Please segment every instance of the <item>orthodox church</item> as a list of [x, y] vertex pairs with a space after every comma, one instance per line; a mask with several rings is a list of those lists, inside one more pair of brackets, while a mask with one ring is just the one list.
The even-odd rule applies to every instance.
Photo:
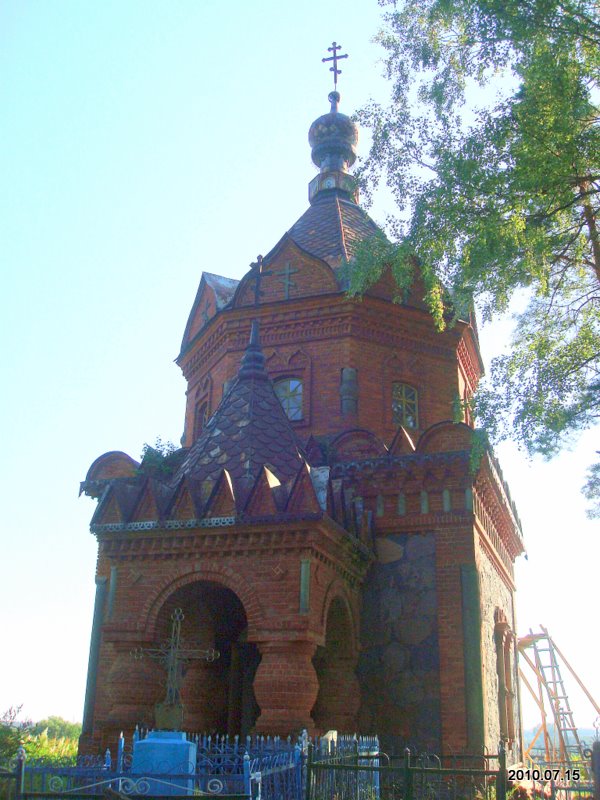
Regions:
[[185, 730], [236, 734], [341, 731], [379, 734], [388, 749], [412, 745], [438, 753], [492, 750], [503, 740], [514, 756], [520, 752], [515, 629], [514, 561], [524, 551], [519, 520], [498, 464], [488, 450], [472, 472], [472, 421], [452, 422], [455, 401], [472, 395], [482, 372], [476, 325], [472, 316], [439, 334], [425, 306], [419, 278], [402, 304], [394, 301], [394, 283], [386, 273], [360, 300], [345, 293], [347, 277], [357, 245], [377, 233], [377, 226], [359, 206], [357, 189], [349, 170], [356, 157], [357, 127], [339, 108], [339, 93], [330, 93], [331, 109], [310, 126], [309, 141], [318, 173], [309, 184], [309, 208], [241, 280], [203, 273], [176, 359], [188, 383], [183, 447], [164, 457], [150, 449], [141, 463], [122, 452], [108, 452], [93, 461], [81, 490], [99, 501], [90, 526], [98, 542], [96, 589], [81, 752], [100, 752], [139, 723], [153, 725], [154, 708], [164, 697], [164, 668], [150, 658], [133, 661], [131, 651], [157, 649], [168, 638], [174, 609], [182, 609], [181, 634], [188, 643], [219, 651], [216, 660], [189, 659], [180, 677]]

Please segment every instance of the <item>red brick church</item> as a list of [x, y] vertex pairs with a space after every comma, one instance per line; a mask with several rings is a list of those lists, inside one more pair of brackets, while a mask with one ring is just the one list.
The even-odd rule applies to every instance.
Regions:
[[99, 501], [90, 526], [98, 541], [95, 606], [81, 750], [98, 752], [139, 723], [152, 724], [155, 704], [164, 697], [163, 672], [151, 659], [132, 661], [131, 650], [154, 647], [168, 637], [172, 610], [182, 608], [185, 640], [220, 651], [218, 660], [189, 662], [183, 679], [184, 727], [191, 731], [288, 733], [327, 731], [377, 733], [396, 746], [414, 745], [434, 751], [496, 749], [501, 738], [516, 755], [520, 748], [515, 639], [514, 561], [523, 550], [519, 520], [497, 464], [489, 451], [471, 472], [472, 426], [452, 421], [454, 405], [474, 392], [482, 370], [476, 327], [472, 317], [439, 334], [424, 305], [418, 279], [403, 304], [395, 303], [392, 278], [384, 276], [361, 300], [347, 296], [345, 276], [358, 243], [376, 234], [377, 227], [358, 204], [358, 192], [348, 170], [356, 158], [357, 126], [338, 109], [339, 94], [330, 94], [331, 110], [311, 124], [309, 139], [318, 174], [309, 185], [309, 208], [240, 281], [204, 272], [188, 319], [177, 361], [189, 385], [182, 448], [163, 458], [152, 452], [140, 463], [122, 452], [106, 452], [91, 465], [81, 489]]

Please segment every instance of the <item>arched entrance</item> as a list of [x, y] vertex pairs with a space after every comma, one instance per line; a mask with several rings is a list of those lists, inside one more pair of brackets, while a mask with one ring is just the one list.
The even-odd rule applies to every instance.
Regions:
[[318, 730], [323, 731], [335, 729], [342, 733], [355, 732], [356, 717], [360, 704], [360, 688], [355, 673], [357, 656], [349, 610], [343, 600], [339, 597], [333, 599], [328, 610], [325, 631], [325, 645], [318, 647], [313, 660], [319, 683], [319, 692], [311, 715]]
[[184, 669], [182, 696], [184, 707], [184, 728], [189, 731], [247, 735], [254, 724], [259, 712], [253, 689], [253, 680], [260, 658], [257, 646], [247, 641], [247, 619], [242, 603], [233, 591], [215, 582], [199, 581], [178, 588], [165, 602], [158, 615], [156, 630], [159, 641], [167, 639], [170, 632], [171, 616], [175, 608], [181, 608], [184, 614], [182, 636], [187, 645], [219, 650], [219, 658], [212, 662], [200, 660], [189, 662]]

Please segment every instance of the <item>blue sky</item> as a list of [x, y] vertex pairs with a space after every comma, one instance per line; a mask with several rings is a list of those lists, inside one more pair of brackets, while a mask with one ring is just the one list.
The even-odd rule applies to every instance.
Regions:
[[[81, 719], [93, 600], [96, 546], [88, 528], [94, 502], [76, 495], [90, 463], [101, 453], [117, 448], [138, 457], [144, 443], [160, 438], [178, 443], [183, 427], [185, 383], [174, 361], [202, 270], [239, 278], [259, 253], [267, 253], [307, 207], [307, 184], [314, 174], [306, 135], [312, 119], [327, 111], [331, 77], [321, 59], [334, 38], [352, 55], [341, 66], [342, 110], [350, 113], [372, 97], [385, 100], [380, 48], [372, 42], [382, 14], [375, 0], [345, 4], [313, 0], [298, 4], [259, 0], [253, 3], [176, 0], [171, 2], [4, 0], [0, 7], [0, 255], [4, 303], [1, 317], [4, 385], [0, 408], [4, 425], [2, 552], [0, 563], [0, 624], [5, 654], [0, 663], [0, 710], [22, 703], [26, 715], [36, 718], [52, 714]], [[596, 670], [600, 648], [591, 626], [599, 557], [598, 524], [587, 521], [579, 489], [598, 442], [598, 430], [583, 437], [553, 463], [527, 462], [510, 444], [500, 448], [499, 456], [521, 515], [530, 557], [519, 565], [519, 633], [545, 624], [596, 697], [600, 695]], [[484, 358], [505, 347], [511, 326], [505, 322], [483, 328]], [[591, 725], [595, 714], [573, 694], [578, 724]], [[380, 222], [394, 209], [383, 195], [370, 212]]]

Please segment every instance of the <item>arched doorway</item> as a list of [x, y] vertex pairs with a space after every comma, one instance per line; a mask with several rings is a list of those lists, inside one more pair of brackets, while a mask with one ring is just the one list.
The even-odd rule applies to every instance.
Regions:
[[360, 688], [355, 673], [357, 656], [349, 610], [343, 600], [339, 597], [333, 599], [328, 610], [325, 631], [325, 645], [318, 647], [313, 660], [319, 683], [319, 692], [311, 715], [318, 730], [323, 731], [335, 729], [342, 733], [355, 732], [356, 717], [360, 704]]
[[185, 643], [190, 647], [213, 648], [220, 652], [216, 661], [192, 660], [184, 667], [182, 698], [184, 706], [184, 728], [189, 731], [247, 735], [254, 724], [259, 712], [253, 689], [253, 679], [261, 657], [255, 644], [247, 642], [247, 619], [242, 603], [233, 591], [215, 582], [199, 581], [180, 588], [170, 595], [159, 612], [156, 631], [161, 642], [170, 635], [171, 616], [175, 608], [181, 608], [184, 614], [181, 631]]

